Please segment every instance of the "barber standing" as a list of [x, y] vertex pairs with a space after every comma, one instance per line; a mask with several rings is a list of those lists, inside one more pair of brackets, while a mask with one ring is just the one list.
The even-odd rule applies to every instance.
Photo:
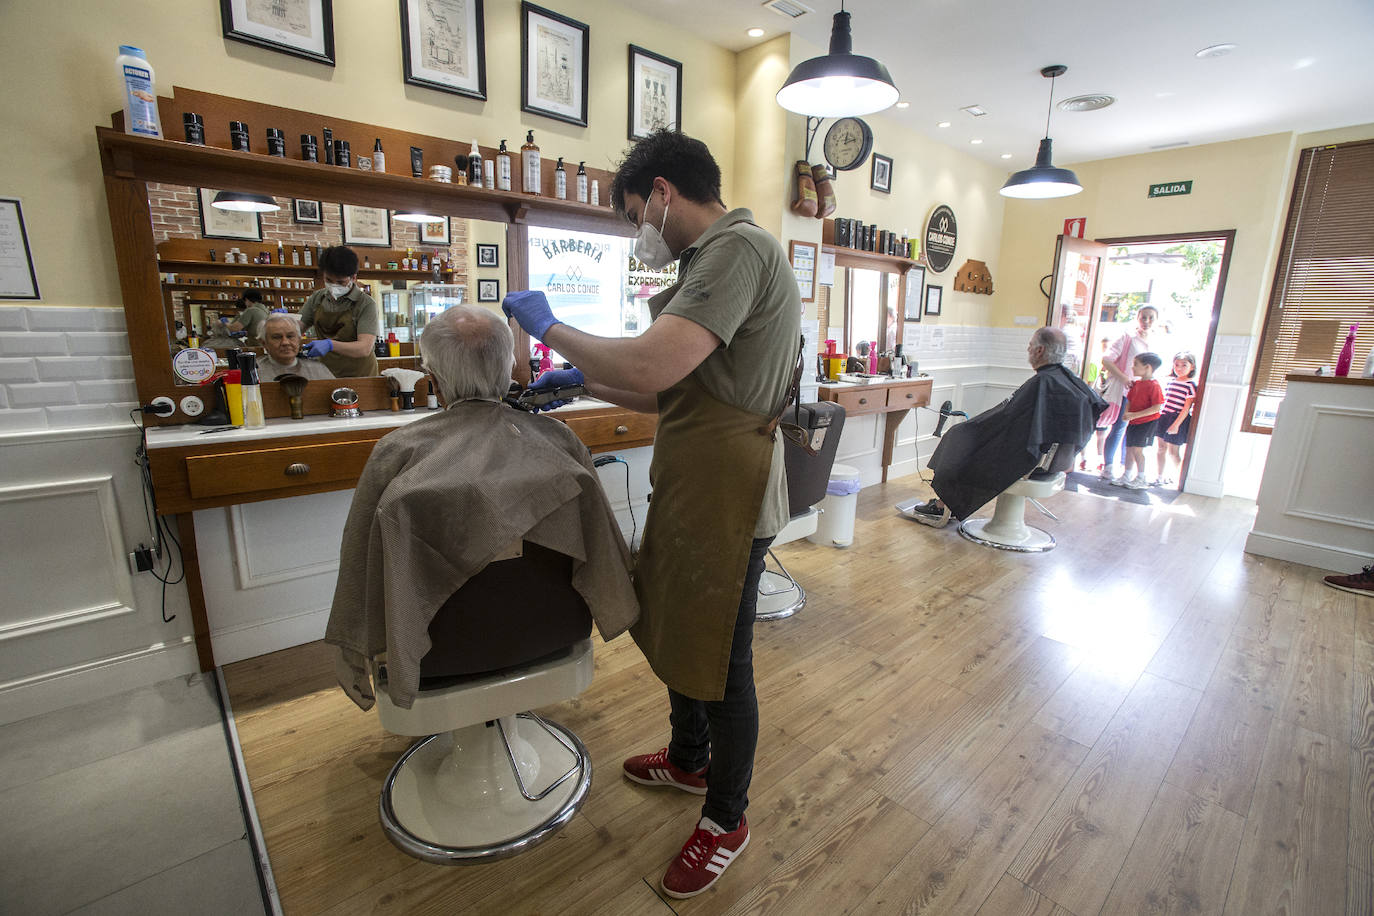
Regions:
[[239, 302], [241, 310], [237, 318], [228, 323], [228, 330], [232, 336], [238, 336], [238, 332], [243, 332], [246, 344], [252, 347], [263, 346], [263, 328], [269, 313], [264, 303], [262, 294], [256, 289], [247, 289], [242, 295]]
[[758, 586], [767, 548], [788, 519], [782, 440], [776, 428], [797, 365], [801, 306], [796, 281], [779, 243], [756, 224], [747, 209], [727, 210], [720, 198], [721, 172], [705, 144], [674, 131], [659, 131], [632, 147], [610, 185], [612, 206], [638, 228], [634, 255], [655, 271], [680, 258], [678, 282], [649, 300], [652, 324], [639, 338], [597, 338], [557, 321], [542, 292], [514, 292], [502, 306], [529, 333], [582, 367], [544, 374], [534, 387], [583, 383], [597, 397], [659, 417], [650, 474], [653, 498], [636, 564], [635, 583], [642, 611], [632, 634], [669, 693], [672, 735], [669, 747], [624, 761], [625, 776], [638, 783], [706, 795], [698, 825], [661, 880], [666, 894], [682, 899], [709, 888], [750, 839], [745, 813], [758, 733], [758, 709], [752, 668], [752, 637]]
[[381, 329], [378, 309], [374, 300], [356, 285], [358, 261], [356, 253], [343, 245], [325, 249], [320, 258], [320, 268], [326, 287], [309, 295], [299, 315], [305, 332], [317, 337], [300, 351], [305, 355], [317, 358], [338, 378], [374, 376], [380, 374], [373, 347]]

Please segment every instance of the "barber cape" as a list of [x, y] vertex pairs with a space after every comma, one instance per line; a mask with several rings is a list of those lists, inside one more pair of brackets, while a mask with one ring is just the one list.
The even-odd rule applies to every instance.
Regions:
[[934, 472], [932, 488], [956, 519], [965, 519], [1035, 468], [1050, 445], [1057, 442], [1078, 452], [1093, 435], [1096, 418], [1108, 407], [1105, 401], [1063, 365], [1041, 366], [1008, 400], [945, 432], [928, 465]]
[[370, 709], [375, 699], [368, 662], [386, 652], [390, 700], [401, 708], [411, 708], [419, 684], [420, 662], [431, 646], [427, 628], [440, 607], [470, 578], [524, 539], [573, 558], [572, 584], [584, 600], [603, 638], [609, 641], [637, 621], [639, 610], [630, 577], [630, 555], [584, 445], [564, 424], [551, 418], [523, 413], [498, 402], [472, 399], [393, 431], [378, 441], [358, 482], [342, 538], [339, 573], [324, 641], [338, 647], [336, 670], [341, 686], [362, 709]]

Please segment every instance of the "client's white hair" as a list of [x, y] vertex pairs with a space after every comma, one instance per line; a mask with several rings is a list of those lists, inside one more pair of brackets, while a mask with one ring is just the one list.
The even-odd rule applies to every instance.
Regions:
[[289, 313], [279, 312], [275, 312], [269, 314], [263, 325], [263, 335], [267, 334], [267, 326], [275, 322], [288, 324], [294, 330], [298, 336], [301, 334], [301, 328], [300, 321], [298, 317]]
[[1033, 335], [1034, 342], [1044, 348], [1044, 358], [1047, 365], [1055, 365], [1062, 364], [1067, 354], [1068, 344], [1067, 339], [1063, 331], [1055, 327], [1047, 326], [1039, 328]]
[[419, 341], [423, 368], [435, 377], [438, 389], [447, 405], [467, 399], [499, 400], [507, 394], [515, 361], [513, 334], [503, 318], [491, 310], [467, 305], [455, 305], [427, 322]]

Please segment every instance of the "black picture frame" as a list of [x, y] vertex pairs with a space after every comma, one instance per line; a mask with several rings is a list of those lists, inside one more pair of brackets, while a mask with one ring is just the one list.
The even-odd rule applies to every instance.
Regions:
[[306, 199], [292, 199], [292, 212], [293, 222], [305, 225], [323, 225], [322, 201]]
[[207, 238], [261, 242], [263, 238], [262, 233], [261, 214], [254, 212], [216, 210], [211, 204], [218, 190], [210, 188], [199, 188], [197, 197], [201, 236]]
[[940, 285], [930, 284], [926, 285], [924, 314], [930, 316], [940, 316], [942, 307], [942, 297], [943, 287]]
[[442, 215], [439, 220], [417, 224], [417, 230], [420, 243], [427, 245], [440, 245], [447, 246], [451, 244], [451, 233], [450, 218]]
[[[430, 9], [423, 0], [400, 0], [401, 31], [404, 83], [480, 100], [487, 100], [485, 57], [484, 0], [466, 0], [467, 19], [463, 24], [463, 48], [455, 48], [452, 34], [443, 34], [445, 23], [431, 20]], [[475, 67], [467, 76], [450, 73], [454, 52], [475, 59]]]
[[341, 231], [344, 245], [359, 247], [372, 247], [391, 248], [390, 211], [385, 208], [380, 208], [341, 204]]
[[483, 278], [477, 280], [477, 302], [495, 302], [500, 301], [500, 281], [497, 279], [492, 279]]
[[499, 268], [499, 246], [496, 244], [490, 244], [478, 243], [476, 246], [476, 266], [479, 268]]
[[658, 129], [681, 130], [682, 90], [682, 63], [635, 45], [629, 44], [628, 52], [627, 137], [632, 141], [645, 138]]
[[[0, 247], [9, 247], [9, 263], [6, 270], [0, 271], [0, 300], [42, 300], [22, 210], [22, 201], [16, 197], [0, 197], [0, 239], [8, 235], [8, 244]], [[22, 266], [19, 260], [22, 254]]]
[[889, 157], [874, 152], [871, 157], [872, 161], [870, 185], [871, 189], [883, 193], [891, 193], [893, 160]]
[[[280, 28], [269, 22], [255, 21], [249, 16], [247, 0], [220, 0], [223, 38], [229, 39], [324, 64], [333, 68], [336, 64], [333, 31], [332, 0], [304, 0], [306, 8], [310, 14], [308, 23], [283, 22]], [[320, 35], [316, 37], [311, 34], [301, 35], [300, 28], [307, 28], [312, 33], [318, 28]]]
[[[589, 25], [527, 2], [521, 2], [521, 111], [580, 126], [588, 126]], [[547, 32], [548, 41], [541, 43], [538, 38], [540, 28]], [[560, 48], [559, 43], [581, 46]]]
[[921, 322], [924, 298], [924, 284], [926, 272], [924, 266], [916, 265], [907, 269], [905, 273], [904, 320], [908, 321]]

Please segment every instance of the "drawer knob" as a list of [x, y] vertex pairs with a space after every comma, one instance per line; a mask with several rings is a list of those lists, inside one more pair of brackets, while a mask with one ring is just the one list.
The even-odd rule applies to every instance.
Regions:
[[860, 398], [859, 401], [859, 405], [863, 405], [868, 403], [868, 399], [866, 398]]
[[629, 430], [628, 426], [624, 425], [619, 425], [615, 427], [614, 432], [615, 435], [624, 435], [628, 434]]
[[906, 393], [906, 399], [912, 399], [914, 398], [914, 394], [910, 392]]
[[289, 465], [285, 470], [286, 476], [302, 476], [308, 474], [310, 470], [310, 466], [307, 463], [297, 462]]

